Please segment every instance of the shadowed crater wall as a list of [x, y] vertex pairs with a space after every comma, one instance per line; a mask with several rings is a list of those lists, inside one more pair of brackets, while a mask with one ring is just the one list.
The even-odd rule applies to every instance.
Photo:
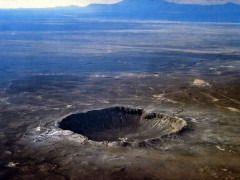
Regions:
[[111, 107], [106, 109], [96, 110], [70, 115], [59, 122], [59, 127], [64, 130], [69, 130], [87, 137], [91, 140], [100, 142], [103, 141], [136, 141], [140, 142], [148, 139], [152, 139], [180, 131], [184, 127], [186, 126], [186, 122], [182, 119], [177, 117], [172, 117], [161, 114], [153, 113], [145, 113], [143, 109], [139, 109], [122, 107]]

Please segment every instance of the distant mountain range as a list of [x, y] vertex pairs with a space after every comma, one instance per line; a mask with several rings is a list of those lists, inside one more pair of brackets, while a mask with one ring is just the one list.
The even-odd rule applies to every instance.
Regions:
[[74, 6], [66, 7], [61, 7], [45, 9], [18, 9], [0, 10], [0, 18], [8, 19], [15, 18], [45, 18], [49, 17], [56, 18], [68, 18], [71, 16], [77, 17], [106, 18], [136, 19], [150, 19], [157, 20], [155, 19], [177, 21], [216, 22], [240, 22], [240, 5], [231, 3], [224, 4], [218, 5], [212, 5], [180, 4], [169, 2], [162, 0], [125, 0], [119, 3], [110, 5], [102, 4], [93, 4], [87, 7], [78, 7]]

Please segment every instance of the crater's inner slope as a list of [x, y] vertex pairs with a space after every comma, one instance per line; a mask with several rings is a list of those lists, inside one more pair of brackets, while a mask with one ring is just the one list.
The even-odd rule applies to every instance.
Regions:
[[65, 118], [59, 123], [59, 127], [65, 130], [70, 130], [74, 132], [85, 136], [94, 141], [117, 141], [121, 140], [134, 141], [142, 141], [148, 139], [152, 139], [157, 138], [162, 136], [180, 131], [185, 125], [186, 127], [186, 123], [183, 119], [176, 117], [172, 117], [161, 114], [153, 113], [146, 114], [142, 109], [138, 109], [121, 107], [113, 107], [99, 110], [95, 110], [77, 114], [73, 114]]

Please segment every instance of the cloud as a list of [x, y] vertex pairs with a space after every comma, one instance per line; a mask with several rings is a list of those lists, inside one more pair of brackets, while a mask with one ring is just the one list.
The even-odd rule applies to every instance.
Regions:
[[70, 5], [79, 6], [87, 6], [90, 4], [95, 4], [93, 3], [100, 4], [112, 4], [120, 2], [122, 0], [0, 0], [0, 9], [4, 9], [21, 8], [48, 8], [62, 6], [72, 6]]
[[232, 3], [240, 4], [240, 0], [168, 0], [166, 1], [172, 2], [184, 4], [202, 4], [206, 5], [217, 4], [223, 4], [231, 2]]

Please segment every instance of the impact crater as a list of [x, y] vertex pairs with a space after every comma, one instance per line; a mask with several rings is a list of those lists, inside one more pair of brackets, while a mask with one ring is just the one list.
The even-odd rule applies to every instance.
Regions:
[[82, 135], [93, 141], [101, 142], [105, 141], [112, 142], [118, 141], [137, 142], [142, 142], [146, 140], [152, 139], [156, 139], [169, 134], [176, 133], [180, 131], [187, 125], [186, 121], [179, 117], [174, 117], [156, 113], [146, 113], [143, 109], [124, 107], [120, 107], [116, 106], [98, 110], [93, 110], [86, 112], [79, 113], [70, 115], [61, 120], [58, 125], [61, 129], [65, 130], [69, 130]]

